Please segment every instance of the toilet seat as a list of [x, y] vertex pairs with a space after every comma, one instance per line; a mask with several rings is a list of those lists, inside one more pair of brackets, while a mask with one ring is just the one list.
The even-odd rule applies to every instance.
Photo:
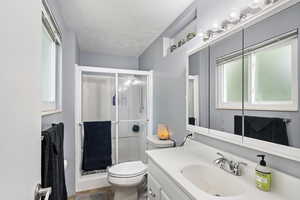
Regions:
[[126, 162], [118, 164], [113, 166], [108, 169], [108, 174], [110, 177], [123, 178], [128, 178], [140, 176], [146, 174], [147, 170], [147, 167], [143, 162], [139, 161], [134, 161], [132, 162]]
[[135, 187], [141, 183], [144, 179], [145, 175], [147, 172], [147, 166], [143, 163], [140, 161], [135, 161], [131, 162], [126, 162], [115, 165], [109, 168], [108, 169], [108, 182], [114, 186], [123, 187]]

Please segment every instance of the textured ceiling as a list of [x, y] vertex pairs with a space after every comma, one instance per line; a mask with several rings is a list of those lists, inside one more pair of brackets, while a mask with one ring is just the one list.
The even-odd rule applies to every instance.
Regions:
[[58, 0], [64, 20], [69, 27], [74, 30], [78, 38], [79, 46], [81, 51], [100, 53], [105, 54], [127, 56], [138, 56], [183, 12], [194, 0], [107, 0]]

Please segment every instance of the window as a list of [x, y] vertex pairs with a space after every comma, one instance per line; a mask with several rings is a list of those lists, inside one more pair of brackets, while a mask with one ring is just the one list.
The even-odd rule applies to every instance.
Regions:
[[298, 89], [297, 70], [298, 66], [297, 55], [297, 37], [293, 36], [263, 44], [245, 50], [244, 61], [244, 70], [243, 67], [243, 60], [240, 52], [230, 56], [230, 58], [217, 59], [217, 98], [218, 104], [217, 108], [224, 109], [241, 109], [243, 98], [245, 109], [252, 110], [270, 110], [293, 111], [298, 111]]
[[45, 2], [43, 2], [42, 15], [42, 40], [41, 63], [41, 84], [42, 92], [41, 90], [42, 112], [43, 114], [60, 110], [60, 98], [61, 94], [60, 93], [61, 57], [61, 41], [60, 37], [59, 30], [52, 15]]

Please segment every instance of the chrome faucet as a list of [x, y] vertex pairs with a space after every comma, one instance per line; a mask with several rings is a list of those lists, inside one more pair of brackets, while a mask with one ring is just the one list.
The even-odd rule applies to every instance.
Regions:
[[225, 166], [225, 164], [229, 162], [225, 157], [224, 155], [218, 152], [217, 155], [221, 156], [221, 157], [216, 159], [215, 161], [214, 159], [214, 164], [215, 164], [221, 168], [222, 170]]
[[[242, 165], [247, 166], [247, 163], [235, 161], [231, 160], [231, 161], [226, 158], [225, 157], [224, 155], [218, 152], [217, 155], [221, 156], [221, 157], [214, 160], [214, 164], [216, 165], [220, 168], [227, 172], [236, 176], [241, 176], [242, 174], [241, 168], [240, 166]], [[226, 166], [227, 164], [227, 168]]]

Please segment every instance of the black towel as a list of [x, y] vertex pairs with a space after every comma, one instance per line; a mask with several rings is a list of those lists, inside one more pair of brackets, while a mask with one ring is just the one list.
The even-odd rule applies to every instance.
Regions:
[[189, 117], [189, 125], [195, 125], [196, 123], [196, 118], [194, 117]]
[[[261, 140], [284, 145], [289, 145], [286, 126], [286, 121], [285, 123], [284, 119], [278, 118], [268, 118], [264, 117], [248, 116], [244, 116], [244, 125], [245, 129], [244, 134], [247, 137], [253, 138]], [[234, 116], [234, 124], [235, 128], [234, 132], [238, 135], [242, 135], [242, 116]]]
[[42, 132], [43, 139], [42, 142], [42, 167], [41, 171], [42, 183], [42, 187], [46, 188], [51, 186], [52, 190], [49, 200], [67, 200], [67, 193], [65, 181], [64, 162], [64, 153], [63, 149], [64, 133], [64, 127], [63, 122], [59, 124], [54, 124], [51, 128], [47, 130]]
[[111, 154], [112, 156], [111, 137], [111, 121], [105, 121], [101, 122], [84, 122], [84, 143], [83, 150], [82, 171], [89, 171], [106, 169], [107, 167], [112, 165], [112, 161]]

